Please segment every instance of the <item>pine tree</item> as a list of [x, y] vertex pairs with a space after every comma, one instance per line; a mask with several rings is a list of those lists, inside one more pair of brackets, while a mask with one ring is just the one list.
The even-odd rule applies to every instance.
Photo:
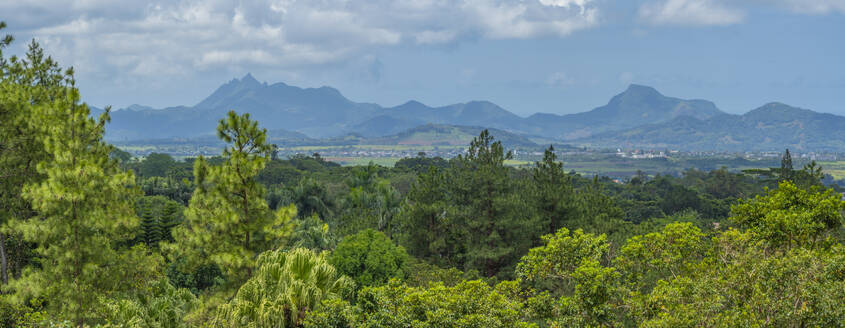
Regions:
[[33, 104], [28, 120], [35, 129], [49, 157], [38, 164], [38, 172], [47, 178], [42, 182], [25, 185], [23, 195], [37, 211], [39, 218], [30, 220], [15, 220], [11, 225], [13, 230], [22, 234], [24, 239], [37, 245], [39, 267], [29, 268], [13, 286], [20, 298], [39, 296], [52, 301], [47, 304], [52, 314], [71, 319], [78, 326], [93, 322], [94, 310], [104, 297], [117, 290], [131, 286], [120, 280], [124, 276], [121, 271], [134, 270], [123, 265], [123, 251], [114, 248], [115, 242], [129, 240], [139, 223], [132, 206], [140, 191], [134, 186], [133, 173], [120, 170], [118, 162], [108, 157], [112, 147], [102, 140], [105, 125], [109, 118], [109, 109], [97, 120], [90, 118], [88, 106], [80, 103], [79, 93], [75, 86], [72, 70], [68, 70], [52, 101], [48, 103]]
[[[0, 38], [0, 227], [13, 220], [26, 220], [35, 215], [30, 203], [22, 197], [22, 186], [43, 181], [44, 177], [37, 169], [37, 164], [48, 157], [41, 142], [38, 127], [32, 125], [29, 119], [34, 105], [49, 103], [63, 92], [59, 86], [64, 77], [56, 63], [44, 55], [38, 44], [32, 43], [24, 60], [14, 57], [7, 59], [3, 57], [3, 49], [10, 45], [13, 40], [11, 35]], [[21, 242], [20, 236], [9, 235], [9, 231], [1, 231], [0, 236], [0, 280], [4, 284], [21, 272], [14, 268], [19, 268], [26, 264], [26, 260], [10, 256], [9, 252], [21, 251], [28, 252], [29, 245]], [[6, 27], [5, 23], [0, 21], [0, 30]]]
[[524, 199], [517, 193], [512, 192], [516, 187], [509, 176], [509, 170], [504, 164], [506, 160], [512, 158], [512, 152], [505, 152], [502, 144], [485, 130], [472, 141], [466, 155], [460, 155], [455, 162], [455, 169], [451, 171], [449, 182], [452, 186], [455, 197], [454, 202], [460, 206], [455, 219], [460, 226], [458, 233], [463, 237], [466, 252], [463, 256], [465, 266], [479, 270], [487, 276], [494, 276], [501, 270], [515, 263], [519, 256], [530, 248], [533, 239], [540, 235], [536, 217], [531, 214]]
[[151, 206], [145, 206], [142, 213], [140, 227], [141, 229], [139, 238], [141, 242], [145, 243], [149, 247], [154, 248], [158, 247], [158, 243], [161, 239], [159, 227], [159, 219], [153, 212]]
[[194, 268], [204, 264], [215, 264], [225, 271], [229, 283], [234, 287], [251, 277], [257, 255], [264, 251], [280, 246], [291, 230], [291, 222], [296, 210], [294, 206], [282, 208], [275, 212], [271, 211], [265, 199], [265, 189], [257, 182], [256, 177], [269, 159], [273, 147], [266, 142], [266, 130], [258, 128], [257, 122], [250, 120], [249, 114], [238, 115], [230, 110], [226, 119], [219, 120], [218, 136], [229, 144], [223, 151], [224, 163], [215, 167], [201, 157], [196, 160], [194, 169], [196, 189], [185, 212], [185, 223], [172, 231], [175, 242], [164, 247], [175, 257], [184, 257], [187, 264]]
[[563, 169], [563, 163], [558, 161], [554, 151], [554, 147], [550, 146], [544, 153], [543, 160], [536, 163], [532, 173], [533, 191], [532, 200], [545, 229], [544, 233], [554, 233], [577, 216], [577, 209], [574, 190], [571, 182], [571, 178]]
[[782, 158], [781, 164], [780, 175], [780, 181], [791, 180], [793, 177], [793, 172], [794, 170], [791, 155], [787, 148]]
[[182, 222], [181, 212], [182, 210], [180, 205], [174, 201], [167, 201], [165, 204], [158, 222], [161, 241], [166, 242], [173, 242], [172, 230]]
[[434, 166], [430, 166], [427, 172], [421, 173], [413, 185], [402, 205], [399, 228], [402, 232], [399, 238], [412, 255], [442, 266], [448, 265], [452, 266], [456, 265], [458, 256], [464, 253], [453, 217], [456, 210], [456, 204], [452, 200], [451, 184], [447, 181], [446, 172]]

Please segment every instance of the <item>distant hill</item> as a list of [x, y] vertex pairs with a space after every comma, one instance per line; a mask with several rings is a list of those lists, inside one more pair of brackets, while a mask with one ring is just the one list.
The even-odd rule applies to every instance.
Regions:
[[[136, 140], [213, 137], [218, 120], [229, 110], [247, 112], [265, 128], [278, 134], [276, 140], [282, 143], [345, 144], [368, 140], [389, 141], [418, 127], [444, 130], [446, 126], [459, 127], [464, 132], [469, 126], [495, 129], [518, 145], [530, 139], [615, 148], [626, 147], [677, 148], [687, 150], [776, 150], [788, 147], [804, 150], [845, 151], [845, 141], [840, 137], [845, 129], [845, 118], [829, 114], [823, 114], [778, 103], [772, 103], [743, 115], [732, 115], [722, 112], [711, 101], [668, 97], [648, 86], [631, 85], [604, 105], [589, 111], [565, 115], [538, 113], [524, 119], [489, 101], [474, 101], [438, 107], [431, 107], [417, 101], [409, 101], [399, 106], [389, 107], [351, 101], [333, 87], [302, 88], [281, 83], [267, 85], [248, 75], [222, 85], [206, 98], [194, 106], [182, 106], [159, 109], [136, 105], [113, 112], [106, 133], [107, 140], [124, 142]], [[438, 135], [450, 135], [454, 140], [436, 140], [441, 143], [465, 142], [453, 128], [451, 132]], [[92, 108], [92, 116], [101, 113], [100, 109]], [[425, 138], [407, 139], [428, 142]]]
[[[479, 135], [486, 128], [478, 127], [462, 126], [431, 124], [427, 124], [390, 136], [370, 139], [366, 141], [369, 144], [412, 145], [418, 146], [459, 145], [466, 145], [470, 144], [471, 140]], [[491, 135], [494, 136], [496, 141], [501, 141], [504, 146], [511, 147], [534, 147], [538, 145], [525, 137], [505, 131], [496, 129], [488, 129]]]
[[396, 134], [415, 127], [426, 124], [427, 122], [421, 119], [396, 117], [384, 114], [374, 117], [351, 127], [351, 130], [363, 136], [370, 137], [377, 137]]
[[607, 131], [666, 121], [682, 114], [704, 119], [721, 113], [712, 103], [701, 100], [683, 100], [664, 96], [650, 87], [632, 85], [624, 92], [616, 96], [606, 105], [587, 112], [569, 115], [537, 114], [527, 118], [520, 117], [489, 101], [474, 101], [439, 107], [431, 107], [416, 101], [410, 101], [398, 106], [387, 108], [374, 104], [354, 102], [344, 97], [338, 90], [329, 87], [301, 88], [282, 83], [268, 84], [257, 81], [250, 73], [240, 79], [234, 79], [222, 85], [195, 106], [182, 106], [159, 109], [136, 105], [112, 112], [112, 123], [107, 128], [107, 139], [118, 141], [163, 138], [185, 138], [214, 134], [217, 121], [229, 110], [249, 113], [267, 129], [294, 131], [316, 138], [334, 137], [352, 133], [368, 137], [388, 136], [423, 124], [436, 124], [491, 127], [510, 132], [559, 139], [573, 139]]
[[[477, 137], [484, 128], [478, 127], [426, 124], [389, 136], [369, 138], [355, 134], [350, 134], [338, 137], [318, 139], [310, 138], [300, 133], [281, 130], [268, 131], [268, 141], [281, 147], [316, 146], [388, 145], [417, 146], [468, 146], [473, 138]], [[147, 146], [156, 146], [163, 149], [175, 149], [175, 152], [189, 150], [197, 150], [201, 147], [212, 148], [216, 151], [226, 145], [215, 136], [208, 135], [194, 138], [172, 138], [119, 141], [115, 142], [118, 146], [143, 148]], [[538, 145], [525, 137], [497, 129], [488, 129], [496, 141], [501, 141], [506, 148], [528, 147], [537, 147]]]
[[781, 151], [786, 148], [808, 151], [841, 151], [845, 149], [845, 117], [821, 113], [789, 106], [781, 103], [770, 103], [742, 115], [721, 114], [707, 119], [700, 119], [688, 116], [681, 116], [667, 122], [641, 126], [621, 131], [608, 132], [574, 141], [579, 144], [596, 147], [619, 147], [666, 148], [690, 150], [759, 151]]
[[327, 87], [315, 88], [300, 88], [280, 83], [269, 85], [257, 81], [248, 74], [240, 79], [234, 79], [223, 85], [195, 106], [160, 109], [119, 110], [112, 113], [112, 122], [107, 129], [107, 138], [115, 140], [184, 137], [191, 137], [214, 133], [218, 121], [228, 111], [247, 112], [264, 127], [270, 130], [282, 129], [304, 133], [310, 136], [322, 137], [340, 134], [351, 123], [362, 121], [378, 112], [382, 108], [374, 104], [356, 103], [345, 98], [335, 89]]
[[703, 100], [686, 100], [664, 96], [653, 88], [639, 85], [630, 85], [624, 92], [615, 96], [605, 105], [587, 112], [565, 115], [546, 114], [542, 113], [535, 114], [525, 119], [524, 128], [528, 133], [568, 140], [576, 139], [607, 131], [619, 130], [649, 124], [665, 122], [681, 116], [688, 116], [700, 119], [705, 119], [724, 114], [711, 102]]

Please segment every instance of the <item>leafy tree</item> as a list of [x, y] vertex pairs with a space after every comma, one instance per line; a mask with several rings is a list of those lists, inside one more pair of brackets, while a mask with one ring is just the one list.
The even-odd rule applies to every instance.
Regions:
[[341, 273], [352, 278], [360, 286], [369, 286], [386, 284], [391, 278], [403, 278], [403, 265], [407, 260], [407, 255], [403, 247], [394, 244], [385, 234], [368, 228], [356, 234], [345, 237], [338, 245], [330, 258], [330, 263], [336, 267]]
[[327, 302], [323, 309], [318, 309], [311, 312], [305, 322], [304, 327], [410, 327], [414, 328], [433, 327], [458, 327], [462, 328], [481, 327], [493, 328], [516, 327], [538, 327], [529, 317], [524, 303], [511, 297], [513, 284], [505, 283], [492, 287], [481, 281], [465, 281], [451, 288], [437, 283], [430, 286], [417, 288], [400, 284], [397, 280], [392, 280], [388, 285], [364, 288], [358, 295], [356, 307], [342, 301]]
[[714, 240], [714, 255], [700, 262], [689, 275], [681, 275], [657, 281], [652, 291], [640, 298], [636, 295], [627, 301], [632, 316], [640, 326], [651, 327], [749, 326], [784, 327], [841, 327], [845, 311], [841, 306], [841, 300], [845, 294], [845, 282], [840, 271], [845, 265], [845, 252], [840, 244], [827, 248], [810, 249], [799, 247], [780, 253], [772, 253], [759, 246], [749, 234], [730, 229]]
[[294, 185], [300, 180], [303, 174], [290, 163], [279, 160], [272, 160], [267, 162], [266, 166], [257, 177], [258, 181], [269, 187], [269, 186], [282, 184], [283, 185]]
[[394, 218], [398, 212], [401, 201], [401, 197], [388, 180], [379, 177], [379, 167], [371, 162], [367, 167], [357, 167], [352, 170], [352, 176], [347, 182], [349, 189], [347, 196], [341, 199], [341, 206], [342, 212], [336, 225], [340, 235], [348, 235], [366, 229], [377, 229], [391, 235], [395, 229]]
[[756, 237], [774, 247], [789, 247], [803, 245], [814, 245], [824, 237], [842, 226], [842, 215], [841, 211], [845, 210], [845, 203], [841, 199], [841, 195], [831, 190], [827, 190], [823, 192], [805, 190], [797, 187], [791, 181], [781, 182], [778, 189], [769, 190], [767, 196], [758, 196], [752, 199], [742, 201], [731, 209], [735, 212], [731, 219], [740, 226], [746, 228]]
[[689, 222], [682, 223], [676, 222], [667, 225], [660, 231], [630, 238], [620, 250], [618, 256], [613, 260], [616, 268], [622, 272], [630, 290], [638, 292], [648, 292], [648, 287], [653, 286], [656, 280], [689, 275], [699, 268], [695, 265], [709, 255], [709, 248], [704, 235], [699, 228]]
[[830, 230], [841, 225], [842, 200], [831, 192], [809, 191], [799, 188], [787, 181], [780, 184], [778, 189], [735, 206], [733, 220], [747, 231], [729, 230], [718, 234], [709, 245], [702, 244], [701, 233], [682, 225], [667, 228], [663, 235], [634, 240], [624, 247], [624, 253], [616, 262], [635, 277], [642, 268], [659, 278], [650, 288], [632, 292], [625, 301], [632, 317], [640, 326], [653, 327], [734, 326], [770, 326], [775, 327], [840, 326], [845, 312], [840, 305], [845, 291], [845, 280], [841, 271], [845, 266], [845, 249], [838, 243], [817, 241]]
[[283, 240], [290, 232], [290, 222], [295, 215], [296, 210], [292, 205], [272, 212], [265, 201], [265, 190], [255, 178], [268, 160], [272, 146], [266, 143], [266, 131], [258, 128], [257, 123], [249, 118], [248, 114], [238, 115], [231, 110], [226, 119], [222, 119], [218, 126], [218, 136], [230, 145], [223, 150], [224, 163], [218, 166], [209, 165], [202, 156], [195, 161], [194, 175], [197, 187], [185, 212], [185, 223], [173, 231], [175, 243], [165, 246], [175, 257], [184, 256], [190, 267], [196, 268], [203, 264], [215, 263], [226, 272], [228, 283], [237, 284], [251, 277], [256, 255], [264, 251], [283, 245]]
[[188, 312], [197, 305], [197, 299], [189, 290], [176, 288], [165, 279], [150, 282], [147, 293], [140, 294], [138, 298], [117, 300], [107, 303], [103, 309], [106, 323], [104, 327], [115, 327], [138, 328], [158, 327], [177, 328], [188, 327], [183, 319]]
[[442, 169], [446, 168], [449, 164], [448, 161], [440, 157], [427, 157], [424, 152], [419, 152], [416, 157], [404, 158], [397, 161], [394, 165], [395, 168], [409, 170], [418, 173], [424, 173], [432, 166]]
[[322, 301], [340, 297], [351, 290], [354, 284], [350, 279], [340, 274], [329, 264], [325, 253], [317, 253], [304, 249], [295, 249], [287, 252], [279, 250], [262, 253], [256, 263], [258, 267], [256, 274], [240, 287], [234, 299], [221, 307], [215, 320], [215, 325], [223, 327], [300, 327], [309, 311], [318, 309]]
[[329, 251], [335, 249], [336, 240], [334, 236], [331, 232], [328, 225], [321, 220], [315, 214], [310, 217], [296, 220], [294, 230], [290, 237], [289, 242], [290, 248], [304, 248], [316, 251]]
[[168, 171], [177, 163], [169, 154], [155, 153], [151, 153], [139, 164], [139, 175], [146, 177], [151, 177], [155, 176], [160, 177], [166, 177]]
[[573, 326], [584, 327], [611, 326], [615, 318], [612, 312], [613, 305], [618, 296], [618, 282], [619, 274], [614, 267], [603, 267], [600, 263], [607, 254], [609, 246], [605, 235], [596, 235], [577, 230], [571, 234], [566, 228], [562, 228], [554, 234], [543, 236], [544, 246], [531, 249], [517, 266], [518, 276], [529, 281], [549, 280], [557, 285], [556, 295], [565, 294], [554, 304], [552, 321], [553, 326]]
[[311, 178], [306, 178], [299, 181], [299, 183], [293, 190], [293, 202], [298, 210], [300, 217], [308, 217], [316, 214], [321, 218], [326, 219], [333, 214], [332, 208], [334, 204], [324, 185]]
[[566, 228], [562, 228], [555, 233], [543, 236], [544, 246], [533, 248], [522, 259], [517, 268], [518, 275], [522, 278], [527, 280], [551, 278], [555, 279], [568, 280], [579, 265], [586, 260], [599, 261], [605, 256], [609, 248], [606, 236], [585, 233], [581, 230], [577, 230], [572, 233]]

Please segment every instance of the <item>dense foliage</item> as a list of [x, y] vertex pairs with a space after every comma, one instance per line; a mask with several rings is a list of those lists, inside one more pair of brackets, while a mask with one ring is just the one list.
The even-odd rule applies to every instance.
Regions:
[[[687, 327], [742, 326], [773, 327], [841, 327], [845, 321], [845, 249], [843, 243], [843, 196], [821, 185], [822, 170], [813, 163], [796, 170], [787, 151], [780, 167], [741, 172], [688, 170], [680, 176], [639, 174], [625, 182], [567, 172], [553, 147], [530, 169], [504, 165], [511, 153], [486, 130], [473, 140], [465, 153], [451, 160], [417, 155], [390, 168], [372, 165], [345, 168], [314, 155], [278, 159], [258, 122], [233, 111], [219, 122], [218, 136], [228, 145], [219, 157], [176, 159], [162, 153], [136, 159], [102, 141], [110, 111], [95, 120], [75, 89], [72, 71], [63, 71], [33, 43], [25, 59], [0, 57], [0, 256], [3, 277], [0, 293], [0, 327]], [[0, 51], [12, 41], [8, 37], [0, 43]]]

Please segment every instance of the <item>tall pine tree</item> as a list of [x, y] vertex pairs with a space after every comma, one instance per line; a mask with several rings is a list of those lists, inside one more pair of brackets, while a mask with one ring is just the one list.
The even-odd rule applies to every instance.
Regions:
[[554, 233], [578, 217], [578, 212], [575, 191], [572, 185], [571, 178], [563, 169], [563, 163], [558, 161], [552, 145], [544, 153], [543, 160], [535, 163], [532, 173], [532, 200], [544, 227], [544, 233]]
[[155, 214], [150, 206], [147, 206], [142, 209], [140, 228], [140, 232], [137, 240], [144, 243], [150, 247], [157, 247], [158, 243], [161, 239], [158, 216]]
[[780, 182], [783, 181], [792, 180], [794, 177], [794, 170], [793, 166], [792, 159], [789, 149], [786, 149], [784, 155], [782, 156], [780, 173], [778, 181]]
[[134, 175], [130, 172], [123, 172], [116, 161], [109, 157], [112, 147], [102, 140], [105, 125], [109, 118], [108, 110], [97, 120], [90, 118], [88, 106], [80, 103], [80, 95], [75, 86], [72, 70], [67, 70], [60, 85], [54, 86], [54, 95], [49, 102], [30, 104], [29, 125], [33, 127], [48, 156], [37, 165], [38, 172], [46, 177], [44, 181], [25, 185], [23, 195], [37, 213], [37, 219], [15, 219], [11, 224], [12, 231], [22, 234], [25, 240], [37, 245], [38, 266], [27, 268], [20, 279], [11, 284], [20, 298], [39, 296], [49, 300], [48, 307], [53, 315], [72, 320], [78, 326], [95, 322], [95, 310], [100, 302], [122, 288], [128, 288], [132, 286], [121, 279], [126, 276], [120, 272], [133, 271], [140, 268], [127, 268], [122, 261], [127, 259], [123, 250], [116, 248], [117, 242], [129, 240], [138, 224], [132, 205], [140, 192], [134, 185]]
[[[22, 197], [22, 186], [43, 181], [44, 175], [37, 170], [37, 164], [48, 157], [40, 138], [39, 127], [33, 125], [30, 119], [34, 105], [48, 103], [62, 94], [61, 82], [64, 76], [56, 63], [44, 55], [38, 44], [32, 43], [24, 60], [14, 57], [7, 59], [3, 56], [3, 51], [14, 39], [8, 34], [0, 40], [0, 279], [4, 284], [19, 274], [22, 266], [26, 264], [27, 258], [19, 253], [28, 253], [29, 244], [23, 242], [19, 235], [10, 235], [10, 231], [1, 228], [14, 219], [25, 220], [35, 215], [30, 203]], [[6, 26], [0, 21], [0, 31]]]
[[215, 264], [225, 271], [230, 286], [236, 286], [245, 281], [252, 275], [257, 255], [281, 245], [292, 229], [291, 222], [296, 210], [294, 206], [289, 206], [274, 212], [268, 207], [263, 186], [257, 182], [256, 177], [268, 161], [273, 148], [266, 141], [266, 130], [258, 128], [257, 122], [251, 120], [248, 114], [239, 115], [230, 110], [226, 119], [219, 120], [218, 136], [229, 144], [223, 151], [224, 162], [217, 166], [211, 165], [202, 157], [196, 160], [194, 169], [196, 189], [185, 212], [185, 223], [172, 231], [175, 242], [164, 247], [177, 257], [184, 257], [185, 263], [194, 268], [204, 264]]

